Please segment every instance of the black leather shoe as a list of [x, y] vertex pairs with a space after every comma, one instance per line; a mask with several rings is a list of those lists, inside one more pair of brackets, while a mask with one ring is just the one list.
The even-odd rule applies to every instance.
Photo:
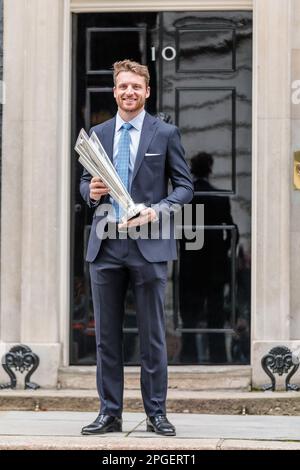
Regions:
[[166, 436], [175, 436], [176, 434], [176, 430], [174, 426], [170, 423], [165, 415], [160, 415], [156, 416], [148, 416], [147, 419], [147, 431], [152, 432]]
[[118, 417], [103, 414], [99, 414], [94, 422], [88, 425], [83, 427], [80, 434], [86, 435], [97, 434], [102, 434], [110, 432], [122, 432], [122, 419]]

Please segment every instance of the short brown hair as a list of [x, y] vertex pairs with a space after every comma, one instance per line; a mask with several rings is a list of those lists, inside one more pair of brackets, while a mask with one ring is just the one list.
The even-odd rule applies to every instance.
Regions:
[[115, 86], [116, 84], [116, 79], [119, 73], [122, 72], [132, 72], [145, 78], [146, 85], [147, 87], [149, 86], [150, 78], [148, 67], [137, 62], [126, 59], [122, 61], [118, 61], [113, 64], [113, 76]]

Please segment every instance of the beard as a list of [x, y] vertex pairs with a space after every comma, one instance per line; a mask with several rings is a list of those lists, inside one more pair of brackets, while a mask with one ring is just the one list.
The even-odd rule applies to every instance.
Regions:
[[144, 108], [145, 103], [145, 99], [143, 97], [139, 97], [136, 99], [126, 99], [126, 100], [120, 97], [119, 96], [116, 100], [118, 107], [123, 111], [127, 113], [134, 112], [136, 112]]

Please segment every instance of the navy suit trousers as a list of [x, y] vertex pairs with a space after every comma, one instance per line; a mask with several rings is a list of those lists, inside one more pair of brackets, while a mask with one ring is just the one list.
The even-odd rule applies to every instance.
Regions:
[[165, 333], [164, 302], [164, 295], [167, 278], [167, 262], [149, 262], [141, 255], [135, 240], [119, 238], [115, 240], [109, 239], [103, 240], [100, 250], [94, 262], [90, 263], [90, 270], [95, 319], [97, 350], [97, 384], [101, 407], [101, 413], [121, 417], [123, 405], [123, 332], [124, 304], [127, 287], [130, 281], [134, 294], [140, 345], [141, 375], [141, 389], [145, 411], [148, 416], [153, 416], [166, 413], [167, 375], [167, 357]]

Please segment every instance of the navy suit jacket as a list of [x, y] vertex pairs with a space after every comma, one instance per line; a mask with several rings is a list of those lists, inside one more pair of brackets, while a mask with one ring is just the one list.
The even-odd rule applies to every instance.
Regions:
[[[182, 206], [193, 199], [193, 185], [189, 169], [184, 157], [184, 151], [181, 142], [178, 128], [146, 113], [141, 132], [140, 141], [133, 170], [130, 194], [135, 203], [143, 203], [147, 206], [155, 205], [154, 209], [160, 214], [172, 213], [171, 205], [176, 204]], [[102, 197], [96, 204], [90, 200], [89, 184], [92, 176], [84, 169], [80, 183], [80, 191], [83, 198], [90, 207], [95, 207], [92, 225], [89, 239], [86, 259], [89, 263], [94, 261], [100, 249], [106, 216], [99, 211], [101, 204], [109, 204], [109, 196]], [[163, 239], [160, 228], [158, 232], [158, 239], [144, 239], [140, 238], [136, 240], [139, 250], [146, 260], [153, 262], [159, 262], [171, 260], [177, 258], [176, 242], [174, 235], [173, 220], [171, 215], [170, 235], [167, 239]], [[92, 128], [90, 132], [95, 132], [111, 160], [113, 160], [113, 146], [116, 118], [107, 121]], [[170, 180], [173, 189], [168, 195], [168, 184]], [[161, 217], [159, 222], [155, 222], [161, 225]]]

